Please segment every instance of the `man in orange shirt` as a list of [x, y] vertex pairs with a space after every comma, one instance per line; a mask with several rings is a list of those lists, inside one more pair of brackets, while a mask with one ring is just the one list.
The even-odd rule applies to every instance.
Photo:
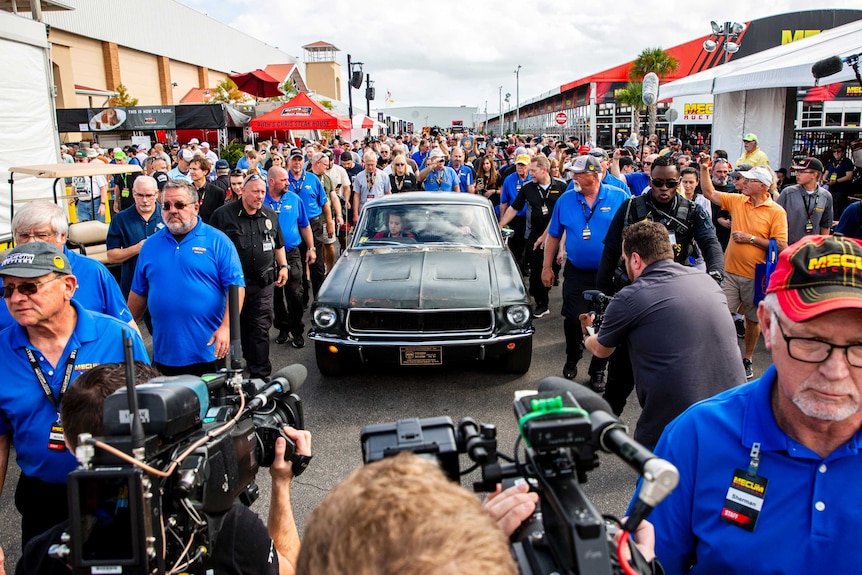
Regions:
[[722, 285], [731, 313], [742, 307], [746, 326], [743, 362], [748, 380], [753, 377], [752, 356], [760, 334], [760, 328], [757, 316], [757, 307], [753, 302], [754, 292], [755, 264], [766, 262], [766, 253], [770, 239], [776, 239], [779, 251], [787, 247], [788, 228], [786, 211], [772, 200], [769, 190], [773, 180], [772, 171], [767, 167], [757, 167], [739, 174], [745, 178], [741, 194], [717, 192], [712, 185], [709, 170], [709, 158], [701, 156], [701, 188], [705, 197], [731, 214], [732, 218], [731, 238], [725, 254], [725, 278]]

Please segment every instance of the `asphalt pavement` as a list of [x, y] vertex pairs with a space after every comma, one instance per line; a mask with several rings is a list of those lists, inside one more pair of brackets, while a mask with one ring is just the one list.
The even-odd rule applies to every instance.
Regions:
[[[317, 371], [311, 339], [302, 350], [273, 343], [271, 349], [274, 371], [295, 362], [307, 366], [308, 378], [298, 392], [304, 402], [307, 428], [311, 430], [314, 457], [305, 473], [294, 481], [292, 491], [293, 507], [301, 530], [310, 513], [331, 489], [362, 463], [360, 429], [367, 424], [391, 422], [405, 418], [447, 416], [455, 421], [467, 417], [496, 426], [499, 451], [511, 454], [518, 432], [512, 405], [514, 391], [534, 388], [546, 376], [560, 376], [565, 359], [565, 347], [560, 310], [561, 299], [559, 286], [551, 291], [550, 314], [534, 321], [535, 329], [532, 366], [527, 374], [516, 376], [501, 373], [493, 363], [480, 364], [470, 363], [441, 367], [400, 369], [394, 367], [358, 366], [353, 375], [326, 379]], [[601, 512], [621, 516], [626, 508], [636, 481], [636, 474], [613, 455], [602, 453], [600, 467], [588, 474], [588, 481], [582, 488]], [[12, 573], [20, 551], [19, 517], [14, 507], [13, 496], [19, 473], [13, 456], [0, 502], [0, 543], [5, 551], [7, 572]], [[262, 496], [251, 508], [266, 519], [270, 490], [268, 471], [261, 470], [257, 477]], [[633, 430], [640, 411], [633, 393], [621, 419]], [[768, 367], [770, 360], [761, 340], [754, 358], [755, 378]], [[579, 367], [579, 380], [586, 382], [589, 356], [587, 352]], [[694, 349], [708, 347], [710, 342], [690, 342]], [[476, 475], [465, 478], [462, 483], [467, 486]], [[462, 455], [462, 469], [470, 462]]]

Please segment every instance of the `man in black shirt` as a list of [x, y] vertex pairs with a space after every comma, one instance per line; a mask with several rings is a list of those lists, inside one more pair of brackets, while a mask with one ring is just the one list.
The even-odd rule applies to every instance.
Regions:
[[548, 314], [549, 293], [550, 289], [543, 284], [541, 276], [537, 271], [541, 269], [544, 261], [544, 247], [535, 247], [536, 242], [542, 235], [550, 221], [557, 200], [565, 191], [566, 186], [563, 181], [551, 178], [549, 172], [550, 164], [547, 158], [540, 155], [531, 159], [530, 169], [532, 180], [522, 186], [513, 202], [501, 216], [499, 224], [502, 230], [527, 203], [530, 207], [529, 222], [530, 226], [527, 243], [527, 253], [530, 268], [534, 273], [530, 274], [529, 290], [535, 301], [534, 317], [539, 318]]
[[252, 175], [245, 179], [241, 199], [222, 206], [213, 214], [211, 225], [225, 233], [235, 244], [242, 266], [246, 284], [245, 294], [240, 317], [242, 348], [250, 378], [265, 378], [271, 374], [272, 366], [269, 357], [269, 332], [272, 325], [274, 313], [274, 286], [283, 287], [288, 280], [288, 270], [283, 238], [277, 214], [263, 204], [266, 191], [265, 181], [258, 175]]
[[202, 156], [193, 156], [189, 163], [189, 174], [192, 184], [197, 191], [199, 199], [199, 214], [204, 223], [211, 224], [210, 220], [214, 212], [225, 203], [225, 192], [220, 188], [208, 182], [207, 177], [212, 168], [210, 162]]

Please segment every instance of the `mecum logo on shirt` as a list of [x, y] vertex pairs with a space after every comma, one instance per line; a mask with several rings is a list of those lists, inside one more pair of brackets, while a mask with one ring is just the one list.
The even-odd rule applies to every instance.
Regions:
[[204, 254], [207, 252], [207, 248], [203, 247], [192, 247], [192, 252], [195, 253]]

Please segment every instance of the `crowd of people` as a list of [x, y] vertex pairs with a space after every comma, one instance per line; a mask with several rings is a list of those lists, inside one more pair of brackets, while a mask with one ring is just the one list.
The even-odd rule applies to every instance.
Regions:
[[[611, 151], [577, 140], [436, 133], [348, 142], [339, 139], [288, 146], [273, 140], [249, 146], [234, 167], [203, 142], [98, 151], [98, 147], [63, 147], [65, 161], [137, 162], [143, 172], [74, 182], [79, 220], [110, 214], [107, 261], [121, 265], [119, 282], [101, 264], [66, 248], [67, 214], [54, 203], [33, 202], [16, 211], [11, 226], [17, 246], [2, 258], [0, 325], [7, 343], [0, 355], [15, 384], [0, 389], [0, 490], [13, 446], [21, 472], [14, 501], [22, 517], [22, 545], [41, 550], [67, 516], [65, 476], [75, 465], [67, 429], [86, 430], [66, 403], [100, 379], [117, 382], [97, 367], [122, 361], [119, 346], [105, 345], [127, 334], [145, 374], [206, 374], [218, 369], [230, 351], [228, 288], [236, 285], [245, 371], [254, 378], [271, 376], [270, 344], [305, 346], [303, 316], [347, 242], [364, 206], [380, 196], [420, 190], [482, 194], [496, 207], [500, 228], [510, 228], [508, 246], [528, 283], [537, 321], [550, 313], [550, 290], [562, 283], [564, 377], [575, 381], [585, 349], [591, 355], [585, 385], [604, 395], [615, 414], [622, 412], [633, 389], [642, 408], [634, 437], [680, 468], [681, 485], [654, 514], [655, 526], [639, 531], [638, 545], [647, 559], [657, 556], [669, 573], [730, 571], [757, 559], [758, 570], [852, 569], [851, 544], [860, 495], [845, 486], [860, 463], [856, 447], [862, 436], [862, 230], [859, 213], [860, 177], [841, 145], [825, 160], [813, 156], [796, 161], [789, 172], [773, 169], [755, 134], [742, 134], [743, 155], [732, 162], [722, 150], [687, 152], [680, 140], [627, 142]], [[460, 491], [442, 487], [426, 463], [400, 458], [362, 469], [333, 491], [310, 519], [302, 552], [286, 489], [293, 475], [287, 463], [271, 468], [276, 482], [268, 527], [271, 540], [251, 572], [420, 572], [411, 561], [429, 549], [428, 574], [441, 564], [458, 566], [453, 572], [513, 572], [504, 539], [534, 510], [536, 498], [521, 485], [492, 495], [482, 509]], [[368, 509], [383, 484], [395, 496], [405, 484], [403, 522], [390, 525]], [[754, 383], [753, 353], [761, 336], [775, 363]], [[467, 527], [490, 534], [481, 556], [462, 547]], [[596, 318], [583, 294], [592, 289], [613, 296], [602, 317]], [[772, 242], [780, 255], [766, 289], [759, 285], [759, 266], [765, 264]], [[309, 433], [287, 430], [302, 454], [311, 456]], [[415, 537], [399, 554], [387, 552], [405, 532]], [[153, 335], [152, 357], [139, 334], [139, 320]], [[391, 217], [386, 233], [401, 234], [399, 218]], [[373, 544], [363, 536], [388, 530], [389, 536]], [[117, 387], [106, 386], [93, 396], [102, 397]]]

